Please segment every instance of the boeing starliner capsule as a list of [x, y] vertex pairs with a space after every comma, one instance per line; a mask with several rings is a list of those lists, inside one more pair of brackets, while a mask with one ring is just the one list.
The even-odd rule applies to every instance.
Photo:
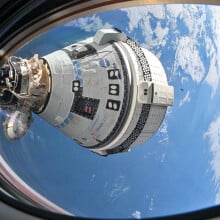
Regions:
[[116, 29], [101, 29], [94, 36], [83, 41], [78, 42], [40, 58], [36, 55], [30, 59], [23, 59], [19, 57], [10, 57], [7, 63], [1, 68], [0, 83], [0, 104], [2, 108], [8, 109], [10, 113], [6, 118], [3, 124], [5, 135], [9, 140], [15, 140], [22, 137], [29, 128], [32, 120], [31, 112], [35, 113], [81, 145], [101, 155], [106, 155], [128, 151], [131, 146], [139, 145], [148, 139], [157, 131], [163, 120], [168, 106], [173, 105], [174, 93], [174, 88], [168, 85], [165, 72], [160, 62], [155, 55], [140, 46], [134, 41]]

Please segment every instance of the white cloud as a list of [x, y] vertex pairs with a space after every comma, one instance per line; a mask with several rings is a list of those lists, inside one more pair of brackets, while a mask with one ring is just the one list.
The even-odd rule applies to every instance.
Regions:
[[[207, 21], [207, 15], [206, 11], [207, 9], [205, 6], [193, 5], [190, 6], [184, 5], [182, 12], [178, 14], [182, 20], [185, 24], [189, 31], [190, 39], [187, 39], [188, 42], [179, 42], [184, 44], [182, 49], [180, 45], [180, 47], [177, 51], [177, 55], [176, 57], [180, 67], [187, 71], [185, 72], [190, 75], [195, 82], [199, 83], [207, 73], [205, 81], [212, 89], [211, 97], [213, 97], [215, 94], [219, 85], [220, 71], [219, 72], [220, 63], [220, 50], [219, 46], [220, 36], [220, 26], [219, 22], [220, 16], [220, 8], [215, 6], [209, 6], [208, 9], [211, 13], [210, 21]], [[206, 73], [201, 60], [200, 53], [196, 47], [199, 43], [198, 38], [200, 37], [204, 38], [205, 42], [205, 51], [207, 55], [210, 59], [210, 64], [208, 72]], [[208, 22], [211, 26], [211, 30], [212, 38], [208, 37], [208, 30], [206, 25]], [[190, 71], [193, 66], [194, 63], [194, 68]], [[185, 58], [187, 54], [188, 59]], [[189, 61], [192, 60], [192, 62]]]
[[165, 119], [161, 125], [159, 129], [157, 135], [158, 133], [159, 138], [158, 142], [162, 144], [164, 144], [168, 142], [169, 141], [168, 130], [167, 131], [168, 127], [168, 123], [166, 119]]
[[[162, 27], [161, 23], [161, 19], [164, 19], [166, 16], [166, 7], [163, 5], [151, 6], [150, 5], [146, 6], [131, 8], [123, 9], [121, 10], [127, 12], [127, 15], [129, 19], [128, 31], [131, 32], [136, 28], [138, 27], [140, 28], [145, 39], [146, 44], [142, 44], [140, 45], [148, 49], [154, 46], [165, 46], [167, 41], [168, 31], [169, 31], [168, 27]], [[153, 15], [156, 19], [160, 19], [156, 21], [156, 26], [153, 30], [150, 24], [150, 20], [152, 16]], [[162, 54], [158, 53], [158, 57]]]
[[166, 116], [168, 116], [172, 114], [172, 106], [168, 106], [166, 114]]
[[133, 31], [134, 28], [137, 28], [140, 22], [141, 21], [146, 19], [148, 13], [152, 13], [156, 18], [161, 19], [165, 18], [165, 8], [163, 5], [159, 5], [155, 6], [147, 5], [149, 6], [133, 7], [128, 8], [124, 9], [121, 9], [121, 10], [126, 12], [129, 19], [129, 30], [130, 32]]
[[211, 39], [208, 37], [206, 37], [206, 50], [208, 54], [210, 57], [211, 61], [207, 76], [205, 80], [208, 85], [211, 86], [212, 92], [211, 96], [213, 97], [214, 96], [219, 85], [220, 71], [220, 49], [219, 45], [220, 39], [220, 26], [219, 22], [220, 18], [220, 8], [218, 7], [213, 6], [209, 6], [212, 16], [211, 23], [212, 35], [212, 39]]
[[153, 40], [156, 41], [153, 43], [158, 43], [156, 44], [164, 47], [166, 45], [167, 37], [169, 31], [168, 27], [163, 28], [161, 27], [161, 23], [159, 22], [157, 22], [157, 26], [153, 32], [157, 40]]
[[179, 68], [181, 68], [187, 74], [191, 76], [192, 80], [193, 80], [197, 83], [200, 83], [203, 78], [205, 74], [205, 68], [200, 56], [200, 53], [197, 47], [196, 48], [197, 41], [188, 36], [183, 36], [185, 37], [181, 37], [178, 41], [178, 45], [176, 51], [174, 65], [174, 74], [178, 74]]
[[120, 176], [116, 178], [113, 183], [109, 192], [108, 196], [110, 197], [111, 201], [115, 201], [116, 200], [129, 190], [131, 188], [126, 184], [126, 180], [124, 176]]
[[206, 27], [207, 21], [206, 12], [207, 8], [204, 6], [199, 6], [193, 5], [189, 7], [185, 5], [183, 9], [185, 9], [179, 15], [182, 20], [188, 28], [190, 38], [186, 39], [181, 39], [180, 43], [181, 45], [177, 49], [176, 59], [178, 63], [176, 67], [180, 66], [186, 73], [190, 75], [194, 81], [198, 83], [202, 80], [206, 73], [201, 60], [200, 53], [196, 47], [199, 43], [198, 41], [198, 37], [203, 37], [205, 41], [206, 48], [205, 48], [207, 56], [210, 58], [210, 64], [205, 81], [211, 88], [212, 92], [211, 96], [213, 97], [215, 94], [219, 84], [219, 79], [220, 75], [219, 66], [220, 54], [219, 50], [220, 32], [220, 26], [219, 22], [220, 16], [220, 11], [219, 7], [213, 6], [209, 6], [208, 8], [211, 12], [212, 16], [209, 23], [211, 24], [212, 34], [212, 38], [209, 37], [207, 31]]
[[114, 200], [115, 200], [119, 198], [122, 194], [126, 193], [129, 189], [129, 188], [128, 186], [124, 187], [120, 186], [122, 185], [116, 185], [118, 186], [115, 185], [110, 193], [111, 194], [109, 194], [113, 201]]
[[143, 46], [147, 48], [151, 47], [156, 47], [163, 46], [163, 47], [166, 45], [168, 33], [169, 31], [168, 27], [163, 28], [161, 27], [161, 23], [158, 21], [156, 25], [156, 27], [153, 31], [150, 25], [150, 16], [147, 16], [145, 20], [140, 24], [140, 26], [142, 30], [143, 35], [145, 38], [145, 42], [148, 42], [145, 44], [140, 45]]
[[[154, 47], [155, 48], [161, 46], [163, 47], [167, 45], [167, 41], [169, 34], [169, 29], [171, 26], [173, 34], [177, 36], [176, 40], [175, 45], [169, 45], [176, 47], [174, 66], [173, 70], [175, 75], [178, 74], [180, 67], [187, 74], [191, 76], [196, 83], [200, 83], [205, 75], [205, 70], [204, 66], [198, 46], [198, 37], [202, 35], [205, 30], [206, 15], [204, 6], [189, 6], [184, 5], [166, 6], [163, 5], [159, 6], [151, 6], [139, 7], [135, 8], [123, 9], [123, 11], [126, 11], [129, 19], [129, 32], [133, 31], [136, 26], [140, 28], [145, 39], [145, 43], [140, 45], [149, 49]], [[177, 25], [177, 18], [181, 19], [185, 24], [189, 32], [189, 36], [179, 37], [179, 33]], [[152, 15], [158, 19], [160, 19], [156, 21], [156, 26], [152, 29], [150, 20]], [[166, 17], [167, 23], [163, 28], [161, 24], [161, 19], [165, 19]], [[158, 52], [158, 56], [160, 56], [161, 52]]]
[[141, 219], [141, 212], [140, 211], [136, 211], [132, 213], [132, 216], [136, 219]]
[[160, 162], [163, 163], [164, 163], [166, 156], [166, 154], [164, 152], [161, 156], [161, 158]]
[[156, 195], [154, 192], [152, 195], [148, 195], [148, 194], [145, 196], [147, 204], [146, 208], [147, 206], [147, 212], [152, 212], [155, 208]]
[[154, 207], [154, 198], [151, 198], [150, 201], [148, 209], [149, 211], [153, 211]]
[[166, 8], [168, 13], [166, 14], [170, 15], [168, 16], [175, 19], [175, 24], [176, 22], [176, 18], [183, 12], [184, 6], [183, 4], [170, 4], [166, 5]]
[[179, 108], [180, 107], [184, 106], [182, 105], [188, 102], [190, 102], [190, 91], [188, 90], [186, 94], [182, 100], [180, 100], [179, 104]]
[[90, 183], [95, 181], [95, 179], [96, 175], [94, 174], [93, 174], [90, 180]]
[[210, 150], [213, 156], [213, 158], [211, 162], [211, 166], [214, 173], [214, 177], [213, 177], [216, 187], [216, 204], [219, 204], [220, 202], [220, 162], [219, 164], [220, 158], [220, 116], [215, 120], [213, 120], [209, 126], [208, 130], [204, 133], [204, 138], [208, 138], [210, 143]]
[[141, 20], [146, 16], [146, 11], [145, 7], [134, 7], [136, 8], [131, 8], [121, 9], [121, 10], [126, 12], [129, 19], [129, 32], [133, 31], [134, 28], [137, 28], [140, 21]]
[[71, 26], [80, 28], [88, 32], [96, 31], [103, 28], [112, 28], [112, 24], [111, 26], [108, 22], [104, 23], [102, 21], [99, 16], [98, 17], [95, 13], [94, 15], [86, 17], [83, 17], [72, 21], [66, 24], [65, 26]]
[[167, 121], [164, 120], [159, 130], [159, 132], [163, 134], [167, 134], [167, 129], [168, 125]]
[[33, 130], [29, 129], [28, 128], [27, 135], [29, 135], [30, 139], [33, 140], [35, 139], [35, 134]]
[[[199, 5], [186, 5], [180, 4], [176, 5], [164, 5], [148, 6], [124, 9], [121, 9], [126, 12], [129, 19], [128, 31], [131, 32], [136, 28], [140, 28], [146, 43], [140, 45], [148, 49], [157, 48], [160, 46], [167, 46], [170, 30], [175, 37], [169, 46], [176, 48], [173, 68], [173, 76], [180, 74], [180, 69], [184, 71], [184, 73], [190, 76], [195, 83], [199, 83], [203, 82], [208, 84], [211, 88], [211, 96], [213, 97], [215, 94], [219, 85], [220, 71], [220, 49], [219, 45], [220, 39], [220, 7]], [[208, 71], [205, 69], [202, 57], [200, 37], [205, 40], [205, 47], [204, 49], [206, 54], [210, 60], [210, 65]], [[177, 19], [184, 23], [186, 28], [186, 33], [184, 36], [180, 37], [179, 27], [177, 21]], [[151, 27], [151, 21], [152, 15], [157, 18], [155, 27]], [[166, 23], [165, 27], [161, 27], [161, 19], [166, 19]], [[211, 26], [212, 37], [209, 37], [209, 31], [208, 26]], [[161, 57], [161, 51], [157, 51], [157, 56]], [[181, 79], [182, 83], [186, 82], [186, 77]], [[207, 17], [207, 12], [209, 9], [209, 17]]]
[[185, 77], [185, 76], [181, 78], [181, 84], [185, 84], [183, 83], [188, 82], [188, 77]]
[[191, 38], [195, 39], [200, 36], [205, 32], [205, 28], [206, 28], [204, 24], [207, 22], [206, 19], [206, 10], [205, 6], [200, 5], [190, 5], [190, 8], [189, 5], [183, 5], [183, 9], [181, 14], [180, 15], [180, 19], [184, 22], [188, 29], [190, 34]]
[[213, 97], [215, 94], [219, 84], [219, 79], [220, 75], [219, 74], [219, 70], [217, 62], [218, 62], [216, 56], [217, 55], [213, 55], [211, 61], [209, 70], [205, 80], [207, 84], [211, 87], [212, 91], [211, 93], [211, 97]]

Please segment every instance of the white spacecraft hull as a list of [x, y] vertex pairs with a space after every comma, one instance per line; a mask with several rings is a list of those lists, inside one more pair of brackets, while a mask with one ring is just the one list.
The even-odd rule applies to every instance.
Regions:
[[[47, 80], [43, 87], [39, 85], [33, 90], [38, 94], [39, 88], [44, 88], [46, 95], [44, 95], [44, 102], [38, 100], [31, 106], [35, 106], [33, 111], [37, 113], [44, 119], [81, 145], [101, 155], [106, 155], [120, 152], [127, 151], [133, 146], [139, 145], [148, 139], [156, 132], [163, 120], [168, 106], [173, 104], [174, 88], [168, 85], [165, 72], [159, 60], [149, 51], [140, 47], [137, 43], [127, 37], [118, 30], [110, 29], [102, 29], [97, 32], [95, 36], [69, 46], [60, 50], [56, 51], [41, 58], [42, 74], [37, 78]], [[31, 63], [32, 70], [34, 65]]]
[[[137, 145], [142, 143], [152, 136], [159, 127], [165, 115], [166, 111], [168, 105], [172, 105], [173, 99], [173, 87], [168, 86], [165, 72], [160, 62], [152, 53], [145, 49], [141, 49], [143, 55], [139, 58], [130, 45], [124, 35], [114, 30], [102, 30], [97, 33], [95, 37], [82, 42], [68, 46], [65, 50], [71, 52], [74, 47], [82, 47], [89, 44], [96, 52], [93, 54], [89, 54], [77, 59], [73, 59], [63, 50], [57, 51], [44, 57], [50, 67], [52, 84], [51, 95], [47, 106], [40, 116], [48, 121], [81, 145], [85, 146], [100, 154], [128, 150], [131, 145]], [[149, 69], [148, 76], [144, 76], [141, 66], [137, 60], [145, 57], [149, 65], [144, 67]], [[165, 90], [157, 102], [153, 100], [152, 87], [157, 85], [157, 94], [161, 87]], [[134, 42], [130, 40], [130, 43], [140, 49]], [[112, 34], [107, 39], [103, 40], [104, 36]], [[147, 89], [148, 94], [144, 95], [144, 89]], [[75, 88], [74, 83], [80, 86]]]

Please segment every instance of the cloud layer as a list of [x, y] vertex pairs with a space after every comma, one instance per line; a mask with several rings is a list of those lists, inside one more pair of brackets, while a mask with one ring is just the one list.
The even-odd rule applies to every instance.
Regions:
[[[203, 82], [203, 81], [209, 85], [211, 89], [211, 94], [213, 98], [219, 85], [219, 66], [220, 54], [219, 50], [220, 34], [220, 26], [219, 22], [220, 16], [220, 9], [214, 6], [190, 5], [192, 6], [178, 4], [180, 5], [171, 5], [149, 6], [138, 8], [121, 9], [126, 12], [129, 19], [128, 31], [131, 32], [136, 28], [140, 28], [146, 43], [142, 43], [143, 46], [149, 49], [153, 49], [166, 46], [167, 48], [172, 47], [175, 53], [175, 58], [171, 67], [170, 70], [173, 76], [180, 76], [180, 70], [191, 77], [192, 81], [197, 84]], [[204, 55], [201, 53], [201, 49], [206, 54], [208, 59], [210, 59], [210, 64], [206, 70], [204, 64]], [[155, 19], [156, 23], [152, 26], [151, 21], [152, 17]], [[161, 50], [156, 51], [158, 57], [161, 57]], [[171, 34], [173, 38], [171, 42], [169, 41]], [[212, 15], [212, 17], [207, 17], [207, 14]], [[186, 82], [184, 80], [181, 79], [182, 82]], [[183, 74], [181, 77], [185, 77]]]
[[191, 98], [190, 100], [190, 91], [188, 90], [186, 94], [182, 100], [180, 100], [179, 105], [179, 107], [182, 107], [185, 103], [190, 102]]
[[211, 166], [214, 173], [214, 180], [216, 187], [216, 204], [219, 204], [220, 202], [220, 116], [217, 117], [219, 118], [217, 118], [211, 122], [208, 129], [204, 134], [204, 138], [206, 138], [209, 140], [210, 144], [210, 150], [213, 156], [213, 158], [211, 162]]
[[107, 22], [105, 23], [104, 24], [100, 17], [95, 14], [94, 15], [77, 19], [70, 22], [65, 25], [65, 26], [69, 26], [81, 28], [83, 30], [89, 32], [93, 32], [103, 28], [112, 28], [112, 25]]
[[136, 211], [132, 213], [132, 216], [136, 219], [141, 219], [141, 212], [140, 211]]

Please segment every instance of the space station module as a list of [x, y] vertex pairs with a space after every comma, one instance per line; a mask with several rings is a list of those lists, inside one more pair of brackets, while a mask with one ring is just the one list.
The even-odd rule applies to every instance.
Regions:
[[100, 155], [105, 155], [129, 151], [131, 147], [141, 144], [150, 138], [159, 128], [167, 111], [167, 107], [173, 105], [174, 93], [174, 87], [168, 85], [166, 74], [158, 58], [149, 51], [141, 47], [133, 40], [129, 38], [123, 33], [116, 29], [100, 29], [94, 36], [83, 41], [78, 42], [40, 58], [36, 55], [29, 59], [12, 56], [1, 69], [0, 82], [0, 107], [9, 111], [3, 125], [5, 136], [10, 140], [15, 140], [24, 136], [33, 121], [32, 116], [33, 112], [79, 144]]

